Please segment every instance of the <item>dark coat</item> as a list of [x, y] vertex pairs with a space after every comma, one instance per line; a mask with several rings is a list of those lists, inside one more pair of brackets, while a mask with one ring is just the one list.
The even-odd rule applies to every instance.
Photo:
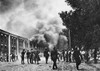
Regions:
[[34, 55], [35, 56], [33, 51], [31, 52], [30, 53], [30, 59], [34, 59]]
[[75, 50], [73, 54], [74, 58], [77, 63], [81, 63], [81, 58], [82, 58], [81, 54], [79, 50]]
[[44, 52], [44, 57], [48, 58], [49, 56], [49, 54], [47, 48]]
[[25, 53], [27, 54], [27, 58], [30, 58], [30, 52]]
[[58, 59], [58, 54], [57, 50], [53, 50], [52, 52], [51, 50], [51, 60], [53, 60], [54, 61]]
[[34, 59], [36, 61], [40, 61], [39, 53], [41, 53], [39, 51], [35, 51], [34, 54], [35, 54]]
[[22, 50], [21, 55], [22, 61], [24, 59], [25, 51], [23, 51]]

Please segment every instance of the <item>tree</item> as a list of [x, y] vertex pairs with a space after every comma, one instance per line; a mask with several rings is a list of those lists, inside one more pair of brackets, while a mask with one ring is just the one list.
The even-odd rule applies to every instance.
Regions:
[[[100, 42], [100, 40], [97, 39], [100, 39], [96, 33], [94, 33], [94, 31], [98, 32], [100, 27], [100, 20], [99, 21], [100, 15], [100, 0], [66, 0], [67, 4], [69, 4], [74, 10], [75, 11], [66, 12], [68, 11], [62, 12], [59, 14], [63, 22], [63, 25], [67, 26], [65, 27], [69, 29], [70, 29], [71, 35], [71, 43], [73, 45], [71, 45], [73, 49], [75, 46], [80, 46], [84, 45], [86, 50], [89, 50], [91, 47], [92, 46], [98, 42]], [[99, 28], [96, 29], [95, 27], [97, 24], [97, 28], [98, 26]], [[96, 46], [95, 48], [97, 48]]]

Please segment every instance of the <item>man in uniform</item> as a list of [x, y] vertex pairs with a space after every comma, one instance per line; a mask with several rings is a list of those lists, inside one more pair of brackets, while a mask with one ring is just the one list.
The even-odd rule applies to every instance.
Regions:
[[79, 51], [77, 46], [76, 45], [73, 55], [76, 63], [76, 67], [78, 71], [79, 70], [79, 66], [81, 63], [82, 56], [81, 55], [80, 51]]
[[46, 61], [46, 65], [48, 63], [49, 53], [48, 54], [49, 51], [46, 47], [44, 51], [44, 56]]
[[58, 58], [58, 53], [56, 48], [54, 46], [54, 48], [51, 52], [51, 59], [53, 62], [53, 69], [57, 69], [57, 65], [56, 62]]
[[24, 56], [26, 52], [24, 48], [23, 51], [21, 53], [21, 64], [24, 64]]

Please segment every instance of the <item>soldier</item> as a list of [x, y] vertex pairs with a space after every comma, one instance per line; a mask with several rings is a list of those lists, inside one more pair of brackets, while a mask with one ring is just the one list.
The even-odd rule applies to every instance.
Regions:
[[46, 47], [44, 51], [44, 56], [46, 61], [46, 65], [48, 63], [49, 53], [48, 54], [49, 51]]
[[28, 49], [26, 54], [27, 56], [27, 63], [29, 64], [30, 57], [30, 53]]
[[53, 69], [57, 69], [57, 65], [56, 62], [58, 58], [57, 55], [58, 57], [58, 53], [55, 47], [54, 47], [52, 51], [51, 52], [51, 59], [53, 62]]
[[26, 52], [24, 48], [23, 51], [21, 53], [21, 64], [24, 64], [24, 56]]
[[68, 54], [69, 58], [69, 62], [71, 62], [71, 52], [70, 50]]
[[66, 51], [66, 62], [68, 62], [68, 51]]
[[34, 54], [33, 49], [31, 49], [30, 56], [30, 63], [33, 64]]
[[35, 63], [39, 64], [40, 59], [39, 54], [40, 53], [37, 49], [35, 52], [35, 58], [34, 56]]
[[62, 50], [63, 59], [65, 62], [65, 50]]
[[81, 63], [81, 59], [82, 57], [80, 52], [77, 48], [79, 47], [76, 47], [73, 54], [74, 58], [76, 62], [76, 66], [77, 70], [79, 70], [79, 66]]

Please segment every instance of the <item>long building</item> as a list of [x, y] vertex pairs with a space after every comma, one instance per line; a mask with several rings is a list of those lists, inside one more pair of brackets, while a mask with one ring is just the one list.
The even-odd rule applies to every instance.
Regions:
[[11, 58], [10, 55], [12, 53], [16, 55], [17, 58], [19, 54], [20, 56], [22, 49], [28, 49], [26, 50], [30, 49], [30, 41], [26, 38], [13, 34], [8, 32], [1, 29], [0, 30], [0, 58], [2, 55], [5, 59], [6, 57], [6, 61], [10, 61]]

